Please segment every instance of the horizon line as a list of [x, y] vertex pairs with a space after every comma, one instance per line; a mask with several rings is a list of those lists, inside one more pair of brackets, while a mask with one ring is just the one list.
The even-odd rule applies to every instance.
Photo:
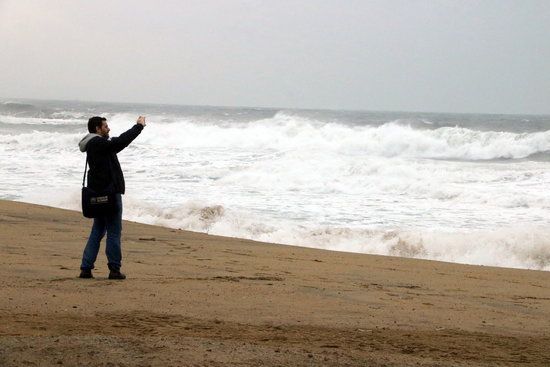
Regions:
[[109, 101], [101, 100], [65, 99], [54, 98], [50, 99], [40, 98], [16, 97], [0, 97], [3, 102], [9, 102], [10, 99], [15, 100], [70, 102], [99, 103], [112, 104], [125, 104], [146, 105], [167, 106], [190, 107], [198, 107], [221, 108], [236, 109], [240, 108], [245, 109], [283, 110], [314, 111], [349, 112], [384, 113], [402, 113], [445, 114], [468, 115], [498, 115], [521, 116], [550, 116], [550, 112], [546, 113], [514, 113], [492, 112], [459, 112], [437, 111], [405, 110], [348, 109], [324, 108], [295, 107], [259, 106], [227, 105], [195, 104], [166, 103], [152, 102]]

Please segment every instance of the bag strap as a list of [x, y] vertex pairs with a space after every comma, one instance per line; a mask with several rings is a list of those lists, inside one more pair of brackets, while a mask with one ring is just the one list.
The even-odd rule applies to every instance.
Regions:
[[[88, 164], [88, 156], [86, 153], [86, 156], [85, 169], [82, 183], [82, 187], [85, 187], [85, 182], [87, 170]], [[108, 158], [109, 170], [109, 174], [111, 178], [111, 179], [114, 183], [114, 179], [112, 171], [112, 167], [110, 159], [110, 157]]]
[[86, 158], [85, 169], [82, 183], [82, 187], [86, 186], [85, 185], [86, 174], [87, 170], [88, 162], [88, 157], [86, 154]]

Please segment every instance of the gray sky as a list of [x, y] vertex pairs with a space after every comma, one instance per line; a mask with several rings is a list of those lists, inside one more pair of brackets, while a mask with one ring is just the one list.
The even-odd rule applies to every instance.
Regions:
[[320, 1], [210, 1], [152, 1], [0, 0], [0, 97], [221, 105], [378, 110], [517, 113], [550, 113], [550, 1], [505, 0], [487, 1]]

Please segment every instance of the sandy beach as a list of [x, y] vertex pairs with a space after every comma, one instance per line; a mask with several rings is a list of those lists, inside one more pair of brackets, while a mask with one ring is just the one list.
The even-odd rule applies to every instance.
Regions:
[[93, 279], [78, 279], [81, 254], [92, 223], [78, 212], [16, 202], [0, 201], [0, 366], [347, 366], [550, 366], [550, 272], [462, 265], [432, 261], [336, 252], [221, 237], [129, 222], [123, 222], [123, 270], [129, 277], [124, 281], [108, 281], [103, 241]]

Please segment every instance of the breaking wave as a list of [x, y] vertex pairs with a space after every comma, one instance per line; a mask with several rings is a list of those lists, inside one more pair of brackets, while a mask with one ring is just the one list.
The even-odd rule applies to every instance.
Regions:
[[[320, 150], [350, 155], [363, 155], [387, 157], [468, 160], [520, 159], [532, 156], [538, 158], [545, 156], [550, 150], [550, 130], [530, 133], [520, 133], [489, 131], [479, 131], [461, 127], [442, 127], [434, 129], [415, 128], [398, 121], [389, 122], [378, 126], [354, 126], [338, 123], [327, 123], [277, 112], [274, 117], [245, 123], [208, 123], [185, 120], [155, 124], [154, 119], [150, 118], [152, 127], [142, 139], [142, 143], [168, 150], [172, 148], [220, 148], [251, 149], [281, 151]], [[32, 133], [4, 135], [0, 136], [0, 143], [38, 146], [46, 146], [59, 136], [47, 137], [47, 133], [37, 131]], [[132, 120], [127, 114], [116, 114], [110, 117], [110, 124], [114, 135], [124, 130]], [[73, 125], [81, 120], [68, 120], [67, 124]], [[50, 119], [49, 123], [58, 124], [60, 120]], [[70, 139], [77, 140], [79, 135], [72, 135]], [[52, 134], [58, 133], [53, 129]]]

